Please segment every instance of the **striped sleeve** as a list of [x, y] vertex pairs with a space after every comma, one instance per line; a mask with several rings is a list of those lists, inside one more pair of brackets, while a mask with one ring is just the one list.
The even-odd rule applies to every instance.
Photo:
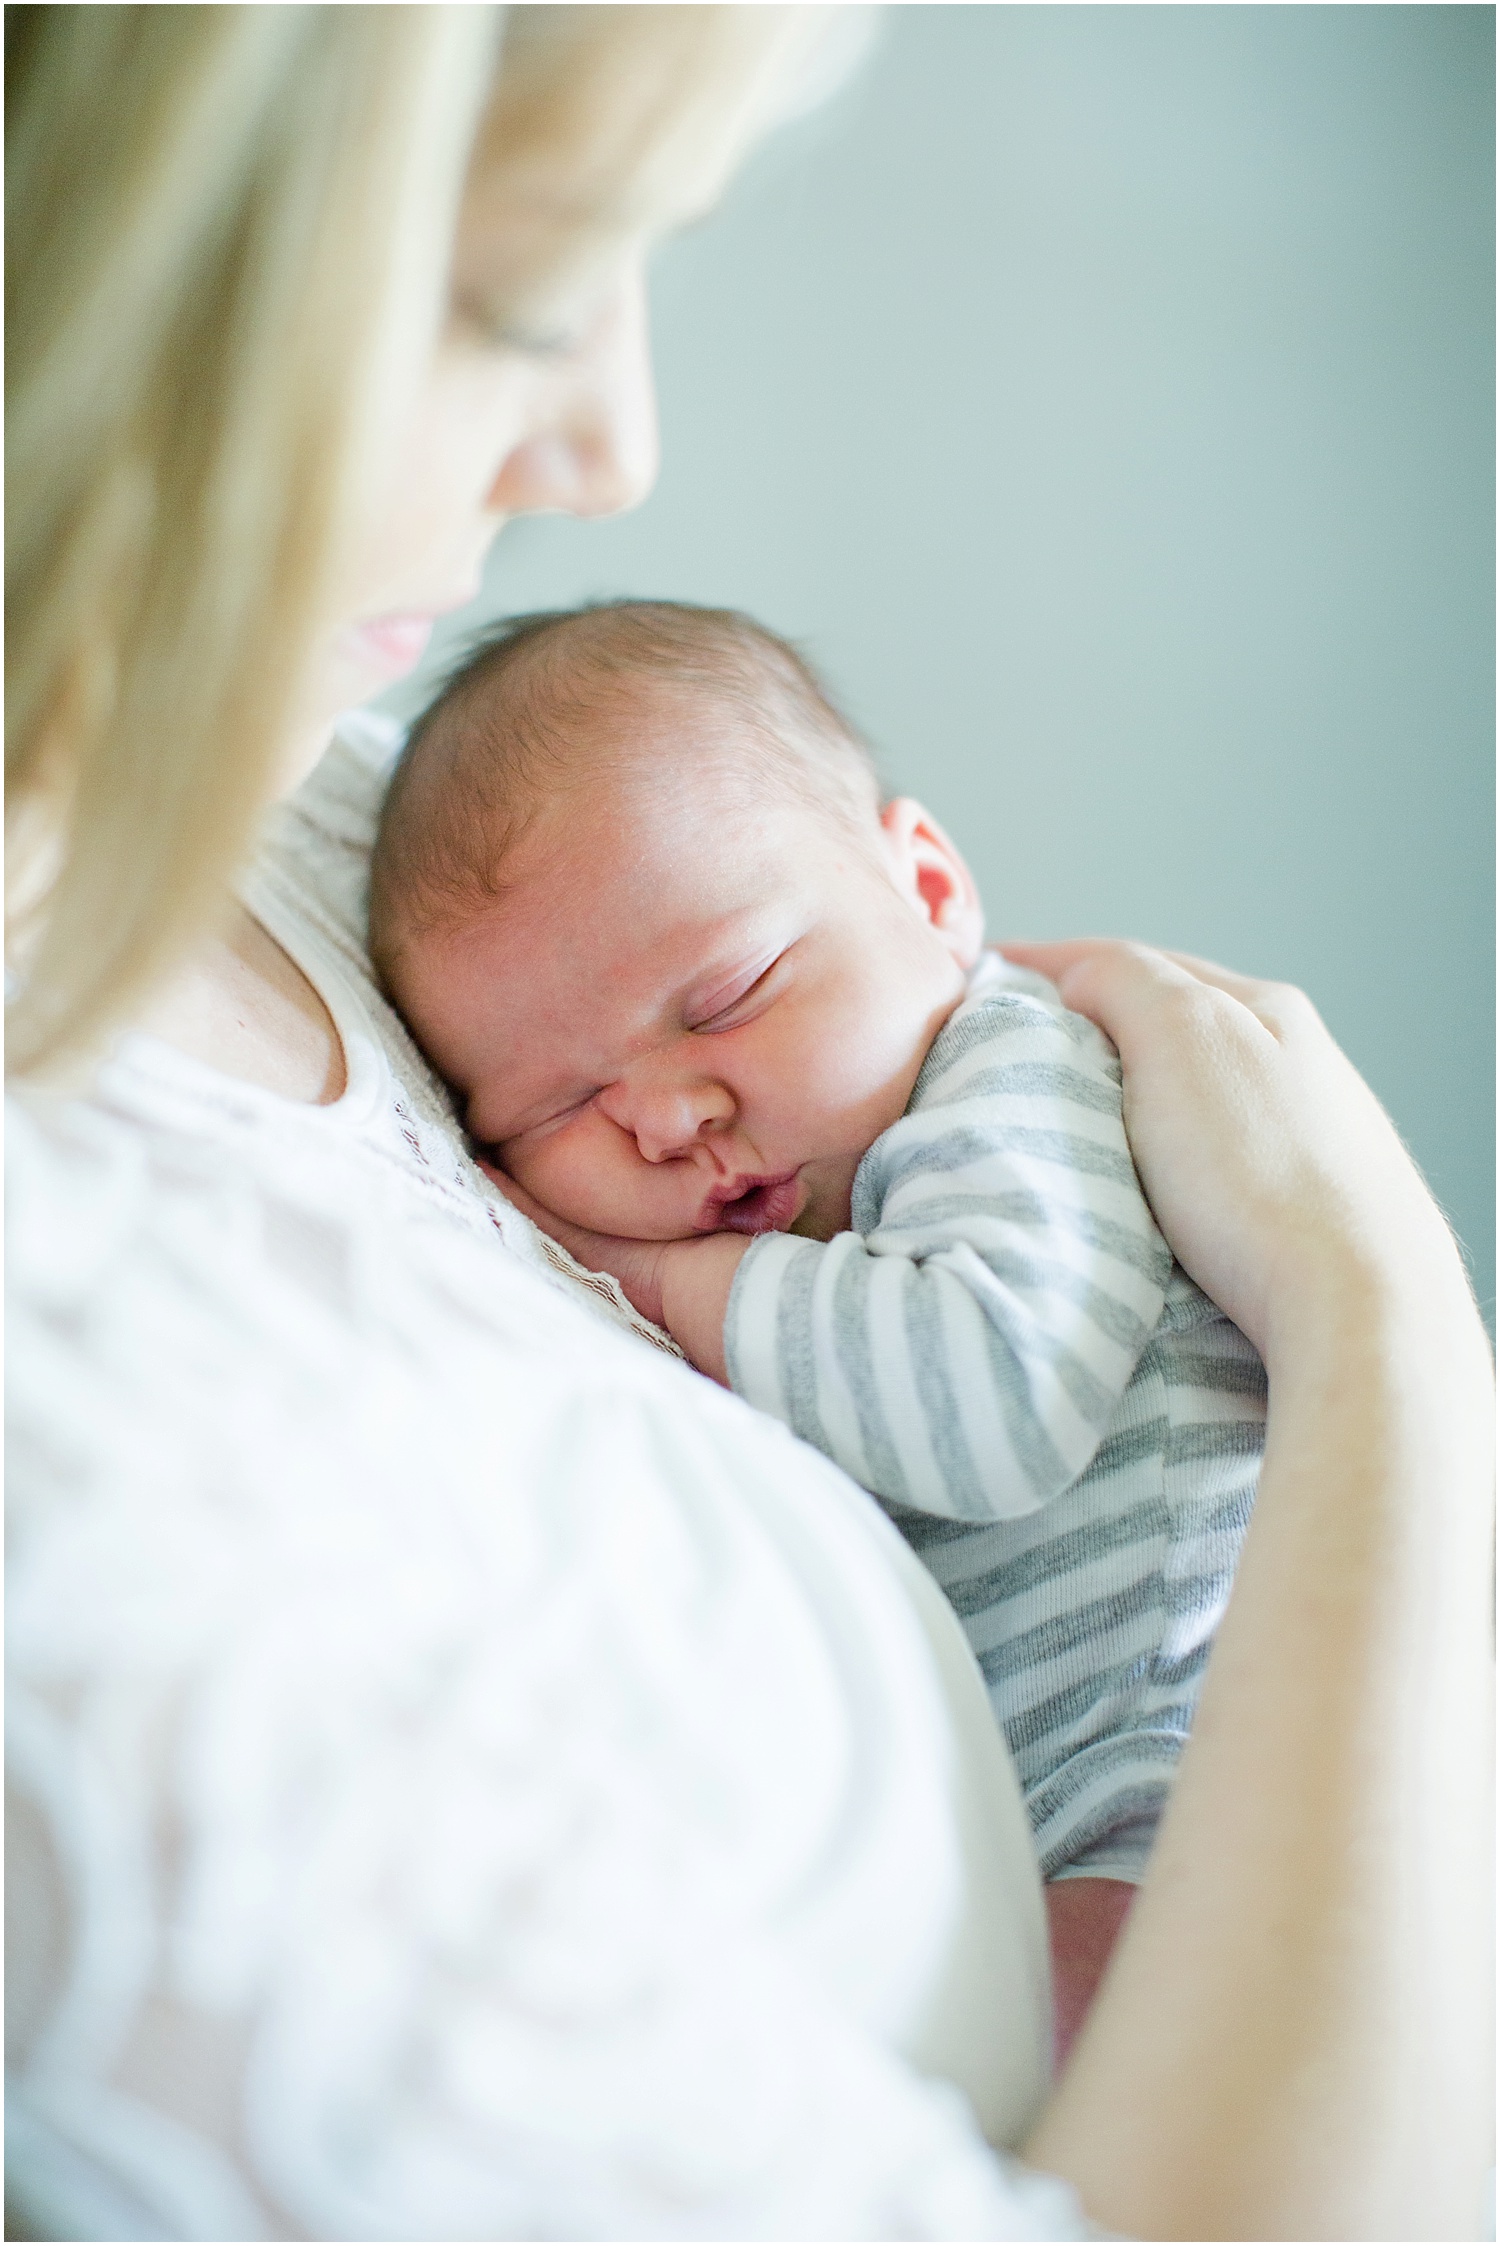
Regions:
[[1118, 1060], [1095, 1026], [1066, 1011], [1049, 984], [989, 962], [929, 1053], [906, 1115], [868, 1150], [854, 1184], [853, 1230], [825, 1244], [777, 1234], [757, 1241], [738, 1268], [724, 1335], [731, 1384], [750, 1401], [783, 1420], [891, 1505], [966, 1523], [1015, 1518], [1038, 1509], [1088, 1469], [1162, 1310], [1171, 1257], [1148, 1211], [1124, 1137]]

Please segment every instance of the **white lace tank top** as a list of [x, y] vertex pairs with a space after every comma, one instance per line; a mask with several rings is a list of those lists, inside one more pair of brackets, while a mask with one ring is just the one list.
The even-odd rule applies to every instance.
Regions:
[[392, 735], [360, 719], [272, 828], [248, 900], [324, 996], [345, 1044], [347, 1091], [326, 1109], [295, 1106], [138, 1036], [122, 1042], [85, 1100], [23, 1094], [10, 1102], [10, 1553], [7, 1699], [12, 1900], [8, 2121], [11, 2194], [21, 2235], [79, 2238], [1089, 2237], [1071, 2194], [988, 2149], [1017, 2141], [1044, 2090], [1047, 2004], [1042, 1914], [1023, 1810], [967, 1650], [944, 1605], [871, 1502], [814, 1452], [686, 1368], [604, 1280], [582, 1278], [497, 1197], [469, 1158], [442, 1092], [375, 988], [361, 947], [365, 863]]

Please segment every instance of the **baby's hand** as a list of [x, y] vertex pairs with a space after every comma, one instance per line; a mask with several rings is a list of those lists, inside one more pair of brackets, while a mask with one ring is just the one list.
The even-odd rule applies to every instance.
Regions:
[[479, 1166], [515, 1206], [587, 1268], [613, 1275], [635, 1310], [669, 1332], [697, 1368], [728, 1386], [723, 1347], [723, 1326], [730, 1288], [740, 1259], [752, 1243], [748, 1236], [724, 1232], [663, 1243], [597, 1233], [563, 1219], [534, 1199], [516, 1181], [482, 1157]]
[[663, 1324], [661, 1265], [667, 1248], [673, 1244], [599, 1234], [572, 1223], [546, 1208], [504, 1171], [480, 1157], [480, 1167], [518, 1209], [588, 1269], [607, 1272], [615, 1278], [635, 1308], [654, 1323]]

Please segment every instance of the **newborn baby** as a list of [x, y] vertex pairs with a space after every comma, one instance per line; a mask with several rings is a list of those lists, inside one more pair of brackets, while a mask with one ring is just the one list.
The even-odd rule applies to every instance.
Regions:
[[1120, 1069], [1110, 1044], [1043, 981], [982, 950], [982, 906], [961, 856], [931, 815], [908, 797], [882, 804], [868, 753], [796, 653], [742, 615], [659, 603], [625, 603], [506, 624], [465, 664], [420, 723], [392, 785], [374, 858], [370, 944], [398, 1005], [463, 1104], [468, 1129], [522, 1207], [591, 1268], [608, 1270], [695, 1363], [822, 1449], [879, 1498], [951, 1599], [972, 1643], [1021, 1776], [1044, 1874], [1138, 1878], [1193, 1708], [1253, 1497], [1263, 1435], [1265, 1376], [1251, 1345], [1172, 1262], [1137, 1183], [1121, 1119]]

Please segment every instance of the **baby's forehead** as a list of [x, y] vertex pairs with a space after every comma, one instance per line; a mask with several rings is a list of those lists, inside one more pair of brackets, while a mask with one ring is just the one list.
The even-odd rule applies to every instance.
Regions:
[[717, 757], [646, 757], [592, 767], [573, 785], [539, 801], [505, 857], [496, 891], [507, 910], [535, 914], [554, 901], [598, 919], [607, 906], [636, 910], [644, 925], [662, 913], [705, 921], [744, 910], [771, 886], [788, 883], [820, 853], [817, 809], [789, 787], [776, 786]]
[[565, 951], [578, 948], [565, 923], [571, 913], [587, 926], [609, 921], [617, 943], [635, 948], [634, 920], [660, 926], [663, 915], [705, 929], [752, 906], [763, 891], [786, 892], [793, 873], [810, 884], [834, 851], [868, 856], [879, 841], [878, 797], [871, 768], [842, 744], [709, 679], [665, 675], [649, 663], [569, 671], [545, 646], [491, 683], [477, 677], [437, 715], [404, 821], [395, 821], [383, 870], [389, 920], [404, 911], [403, 947], [432, 959], [434, 950], [489, 948], [502, 932], [547, 923]]
[[700, 824], [702, 847], [727, 846], [760, 816], [771, 813], [810, 834], [835, 811], [847, 820], [855, 804], [873, 826], [879, 805], [873, 787], [862, 789], [863, 772], [829, 744], [773, 709], [762, 711], [740, 695], [714, 685], [647, 673], [599, 679], [585, 697], [560, 695], [547, 713], [546, 744], [514, 770], [513, 806], [525, 809], [516, 831], [542, 831], [554, 847], [581, 832], [600, 863], [629, 860], [644, 826]]
[[679, 979], [757, 944], [791, 938], [817, 910], [827, 885], [833, 839], [825, 814], [788, 788], [756, 795], [727, 786], [712, 768], [685, 773], [600, 773], [595, 785], [542, 803], [509, 848], [490, 894], [470, 896], [448, 920], [440, 947], [488, 955], [497, 965], [524, 952], [547, 982], [597, 972], [609, 979], [651, 964]]

